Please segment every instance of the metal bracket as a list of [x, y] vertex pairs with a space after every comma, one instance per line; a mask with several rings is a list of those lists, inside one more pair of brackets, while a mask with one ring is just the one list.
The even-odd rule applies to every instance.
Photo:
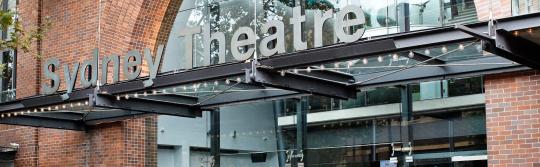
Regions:
[[347, 85], [339, 82], [331, 81], [326, 79], [292, 73], [286, 73], [285, 75], [281, 75], [280, 73], [270, 69], [255, 68], [255, 72], [248, 68], [246, 71], [246, 79], [247, 83], [258, 84], [282, 89], [295, 91], [299, 92], [325, 96], [343, 99], [352, 98], [356, 98], [356, 88]]
[[512, 33], [504, 29], [500, 29], [494, 30], [494, 25], [489, 25], [489, 31], [495, 31], [495, 37], [492, 37], [483, 33], [479, 33], [472, 29], [462, 25], [457, 25], [456, 28], [483, 41], [482, 46], [484, 50], [518, 63], [536, 69], [540, 69], [540, 59], [535, 54], [535, 48], [539, 48], [540, 45], [534, 42]]
[[529, 67], [536, 69], [540, 69], [540, 58], [536, 55], [537, 53], [536, 49], [540, 47], [540, 45], [523, 37], [513, 34], [506, 30], [502, 29], [498, 29], [496, 32], [496, 38], [495, 43], [497, 44], [493, 47], [488, 49], [487, 51], [491, 52], [505, 58]]
[[114, 96], [106, 94], [94, 94], [90, 96], [91, 106], [96, 107], [108, 108], [113, 109], [120, 109], [124, 110], [158, 114], [167, 115], [186, 117], [198, 117], [202, 116], [202, 111], [198, 107], [187, 104], [175, 103], [168, 101], [154, 99], [136, 98], [135, 97], [127, 99], [117, 100]]

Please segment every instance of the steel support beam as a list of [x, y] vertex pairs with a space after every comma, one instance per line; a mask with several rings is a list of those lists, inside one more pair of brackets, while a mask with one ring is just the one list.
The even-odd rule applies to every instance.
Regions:
[[162, 94], [158, 95], [149, 95], [145, 97], [140, 96], [135, 98], [136, 97], [131, 97], [134, 99], [146, 100], [151, 101], [156, 101], [169, 103], [178, 104], [192, 105], [197, 103], [198, 101], [198, 97], [188, 96], [184, 95], [172, 94]]
[[432, 58], [432, 57], [416, 52], [413, 52], [414, 56], [414, 57], [410, 58], [421, 62], [431, 59], [433, 60], [431, 60], [426, 62], [425, 64], [434, 65], [438, 65], [445, 64], [445, 62], [444, 61], [437, 58], [433, 59]]
[[[433, 66], [420, 66], [395, 73], [373, 80], [365, 82], [360, 85], [363, 88], [386, 86], [405, 84], [424, 81], [445, 79], [454, 77], [475, 76], [489, 74], [507, 72], [531, 69], [522, 65], [514, 63], [504, 58], [496, 56], [488, 56], [480, 58], [468, 60], [455, 61], [451, 63], [442, 65], [444, 69], [437, 65]], [[356, 76], [358, 81], [367, 80], [374, 77], [385, 75], [388, 71], [383, 72], [379, 72], [361, 75]]]
[[256, 68], [256, 71], [246, 70], [246, 79], [248, 83], [257, 84], [261, 84], [267, 86], [288, 90], [291, 90], [299, 92], [332, 97], [344, 99], [356, 97], [356, 87], [350, 87], [345, 84], [343, 84], [332, 81], [299, 75], [293, 73], [289, 73], [282, 75], [278, 72], [273, 71], [268, 69]]
[[522, 37], [514, 35], [508, 31], [503, 29], [497, 29], [496, 32], [495, 47], [488, 48], [488, 52], [489, 51], [500, 56], [519, 63], [535, 69], [540, 69], [540, 59], [537, 54], [537, 49], [540, 48], [540, 45], [536, 43]]
[[97, 94], [95, 95], [90, 95], [90, 99], [92, 107], [98, 107], [114, 109], [118, 109], [150, 113], [165, 115], [179, 116], [184, 117], [198, 117], [202, 116], [199, 108], [197, 107], [189, 105], [177, 103], [173, 103], [165, 101], [147, 99], [137, 98], [133, 98], [118, 100], [114, 96], [102, 94]]
[[83, 112], [79, 112], [61, 111], [56, 111], [52, 112], [47, 112], [25, 113], [24, 115], [26, 116], [38, 118], [55, 119], [61, 120], [78, 121], [82, 120], [84, 114]]
[[[262, 59], [259, 61], [262, 66], [268, 66], [275, 70], [289, 69], [294, 68], [312, 66], [317, 66], [321, 64], [353, 59], [359, 59], [370, 56], [413, 50], [415, 49], [473, 40], [477, 38], [454, 27], [442, 27], [437, 28], [383, 36], [347, 44], [337, 44], [325, 47], [310, 49], [303, 51], [284, 54]], [[201, 82], [235, 76], [239, 76], [245, 74], [244, 70], [251, 67], [251, 63], [241, 62], [236, 63], [230, 63], [194, 69], [171, 73], [161, 74], [154, 79], [154, 85], [145, 88], [143, 82], [149, 78], [143, 77], [137, 80], [123, 82], [112, 85], [107, 85], [100, 87], [100, 92], [106, 92], [109, 94], [121, 94], [154, 89], [158, 89], [177, 85]], [[88, 99], [88, 95], [94, 93], [94, 88], [76, 90], [69, 94], [69, 99], [61, 98], [63, 93], [52, 95], [31, 97], [4, 104], [0, 108], [0, 113], [13, 111], [30, 109], [38, 107]], [[508, 31], [518, 30], [533, 27], [540, 27], [540, 13], [524, 15], [497, 20], [497, 28], [504, 29]], [[466, 26], [475, 32], [488, 32], [488, 22], [482, 22], [468, 25]], [[407, 80], [418, 79], [414, 76], [410, 76]]]
[[255, 91], [250, 91], [234, 92], [221, 94], [204, 102], [200, 104], [202, 108], [215, 108], [221, 106], [238, 104], [258, 101], [265, 100], [271, 100], [289, 98], [302, 96], [307, 94], [305, 94], [292, 91], [282, 90], [253, 90]]
[[137, 118], [148, 114], [150, 113], [125, 110], [112, 110], [110, 111], [96, 111], [90, 112], [84, 117], [84, 121], [86, 125], [95, 125], [108, 122], [111, 122], [124, 120], [130, 118]]
[[43, 117], [36, 117], [25, 115], [21, 115], [12, 117], [6, 118], [4, 118], [0, 119], [0, 124], [18, 125], [25, 126], [37, 127], [50, 128], [58, 129], [71, 130], [82, 131], [86, 130], [86, 127], [83, 121], [66, 120], [62, 119], [58, 119]]
[[534, 42], [519, 36], [515, 35], [504, 29], [499, 29], [495, 30], [495, 37], [491, 37], [486, 34], [474, 30], [468, 27], [461, 25], [455, 27], [456, 28], [483, 41], [484, 43], [483, 48], [487, 51], [497, 55], [521, 64], [535, 69], [540, 69], [540, 59], [535, 54], [534, 48], [539, 48], [540, 45]]
[[355, 81], [355, 79], [353, 75], [346, 73], [341, 73], [343, 72], [324, 70], [320, 70], [320, 68], [316, 68], [319, 70], [313, 70], [309, 72], [305, 71], [302, 71], [298, 72], [298, 75], [303, 75], [307, 77], [311, 77], [313, 78], [326, 80], [335, 82], [344, 83], [354, 83]]

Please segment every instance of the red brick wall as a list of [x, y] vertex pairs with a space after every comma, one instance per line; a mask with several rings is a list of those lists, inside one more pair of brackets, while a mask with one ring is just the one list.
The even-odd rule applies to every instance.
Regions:
[[487, 140], [489, 166], [494, 167], [509, 167], [520, 166], [527, 167], [540, 166], [540, 75], [539, 71], [526, 71], [520, 72], [490, 75], [485, 77]]
[[[17, 53], [17, 74], [25, 74], [23, 75], [17, 75], [16, 79], [17, 87], [18, 89], [16, 93], [18, 98], [30, 96], [35, 95], [39, 93], [39, 87], [38, 83], [40, 79], [39, 80], [40, 66], [41, 62], [34, 57], [39, 54], [37, 44], [33, 43], [31, 47], [31, 52], [27, 53], [21, 52]], [[19, 3], [18, 7], [18, 11], [22, 20], [22, 24], [25, 29], [35, 29], [38, 24], [40, 0], [24, 0]]]
[[[157, 45], [165, 43], [178, 7], [181, 0], [100, 0], [83, 0], [20, 0], [18, 7], [24, 26], [30, 29], [35, 28], [39, 21], [47, 17], [52, 21], [52, 26], [43, 41], [33, 44], [32, 53], [19, 53], [17, 59], [17, 98], [23, 98], [40, 94], [40, 84], [45, 81], [41, 76], [41, 60], [35, 59], [34, 55], [42, 55], [43, 59], [55, 57], [59, 58], [62, 65], [69, 63], [71, 70], [73, 62], [80, 62], [91, 58], [92, 49], [99, 48], [101, 57], [113, 54], [124, 55], [130, 50], [135, 49], [141, 50], [145, 48], [155, 49]], [[90, 166], [157, 166], [157, 116], [152, 116], [92, 126], [85, 132], [70, 131], [29, 127], [0, 125], [0, 145], [9, 145], [9, 143], [17, 143], [21, 146], [17, 154], [16, 165], [24, 167], [51, 166], [55, 167]], [[58, 69], [61, 80], [61, 89], [66, 90], [62, 67]], [[143, 67], [143, 76], [148, 74], [148, 69]]]
[[146, 117], [104, 124], [92, 127], [86, 132], [72, 131], [52, 129], [15, 126], [4, 125], [0, 126], [0, 145], [8, 146], [11, 143], [15, 143], [20, 144], [20, 148], [17, 153], [16, 157], [15, 166], [19, 167], [35, 167], [39, 166], [48, 167], [70, 167], [97, 166], [157, 166], [157, 127], [156, 117]]

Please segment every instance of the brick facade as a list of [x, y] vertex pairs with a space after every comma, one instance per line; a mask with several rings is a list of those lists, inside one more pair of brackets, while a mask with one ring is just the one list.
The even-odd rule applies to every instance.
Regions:
[[27, 167], [48, 166], [55, 167], [100, 166], [157, 166], [157, 136], [156, 132], [157, 126], [156, 117], [147, 117], [105, 124], [91, 127], [85, 132], [38, 128], [3, 125], [0, 128], [0, 145], [9, 145], [9, 143], [15, 143], [20, 144], [20, 148], [17, 153], [16, 157], [15, 166]]
[[[40, 86], [45, 80], [41, 75], [41, 60], [33, 58], [37, 55], [41, 55], [44, 60], [53, 57], [59, 58], [61, 65], [69, 64], [71, 70], [74, 62], [80, 62], [91, 58], [92, 49], [99, 48], [100, 57], [113, 54], [124, 55], [130, 50], [135, 49], [141, 50], [145, 48], [156, 49], [157, 45], [165, 43], [181, 0], [87, 0], [83, 1], [73, 0], [21, 0], [17, 6], [25, 28], [33, 28], [48, 17], [52, 23], [52, 27], [47, 33], [44, 40], [33, 44], [31, 53], [19, 53], [17, 59], [17, 99], [38, 95], [41, 91]], [[21, 145], [14, 166], [28, 167], [47, 166], [61, 167], [90, 166], [157, 166], [157, 116], [148, 116], [92, 126], [85, 132], [5, 125], [0, 125], [0, 145], [8, 145], [13, 142]], [[61, 71], [60, 76], [62, 83], [60, 89], [65, 90], [65, 82]], [[148, 74], [148, 69], [143, 66], [143, 76]], [[58, 70], [63, 70], [61, 66]]]
[[511, 6], [512, 0], [474, 0], [475, 6], [477, 12], [478, 20], [482, 21], [486, 21], [489, 20], [490, 12], [490, 2], [492, 6], [493, 11], [492, 9], [493, 18], [496, 19], [508, 17], [512, 16], [512, 10]]
[[527, 71], [520, 72], [490, 75], [485, 77], [487, 140], [489, 166], [496, 167], [512, 167], [516, 166], [525, 167], [532, 167], [540, 166], [540, 71]]

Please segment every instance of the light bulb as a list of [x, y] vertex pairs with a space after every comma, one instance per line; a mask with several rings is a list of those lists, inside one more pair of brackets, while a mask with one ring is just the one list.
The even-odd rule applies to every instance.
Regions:
[[337, 68], [339, 68], [340, 64], [339, 66], [339, 63], [334, 63], [334, 67]]
[[394, 53], [392, 56], [392, 57], [394, 61], [398, 61], [399, 57], [398, 55]]
[[443, 53], [447, 53], [447, 51], [448, 51], [446, 46], [443, 46], [441, 49], [442, 54]]
[[320, 65], [320, 69], [323, 70], [325, 69], [325, 66], [324, 65]]
[[238, 82], [242, 82], [242, 79], [239, 77], [237, 77], [236, 80]]
[[298, 69], [294, 69], [293, 71], [296, 75], [298, 73]]
[[464, 45], [463, 44], [459, 44], [459, 47], [458, 47], [460, 51], [463, 51], [464, 49]]
[[409, 58], [413, 58], [414, 56], [414, 54], [411, 50], [408, 55]]
[[363, 59], [363, 64], [368, 64], [368, 59], [366, 58]]
[[207, 88], [206, 87], [208, 86], [206, 82], [204, 82], [203, 85], [203, 87]]
[[309, 74], [311, 72], [311, 68], [309, 67], [307, 67], [306, 70]]
[[354, 65], [356, 63], [353, 61], [348, 61], [348, 65], [349, 67]]
[[166, 88], [165, 90], [164, 88], [162, 91], [162, 94], [166, 94], [167, 92]]
[[280, 74], [282, 77], [285, 76], [285, 70], [281, 70], [283, 71], [280, 71]]
[[155, 95], [157, 94], [157, 90], [153, 90], [152, 94]]
[[134, 96], [136, 98], [140, 97], [139, 96], [138, 93], [135, 93]]
[[116, 98], [116, 100], [120, 100], [120, 96], [117, 95]]
[[424, 52], [425, 55], [430, 55], [430, 50], [428, 49], [427, 48]]
[[382, 56], [378, 56], [377, 60], [379, 61], [377, 62], [383, 62], [383, 57]]
[[228, 79], [226, 79], [225, 82], [226, 84], [230, 84], [230, 80]]
[[214, 85], [216, 86], [220, 83], [218, 81], [214, 81]]
[[126, 94], [125, 97], [126, 100], [129, 99], [129, 94]]
[[143, 91], [143, 96], [146, 97], [148, 96], [146, 95], [148, 95], [146, 91], [144, 93]]

